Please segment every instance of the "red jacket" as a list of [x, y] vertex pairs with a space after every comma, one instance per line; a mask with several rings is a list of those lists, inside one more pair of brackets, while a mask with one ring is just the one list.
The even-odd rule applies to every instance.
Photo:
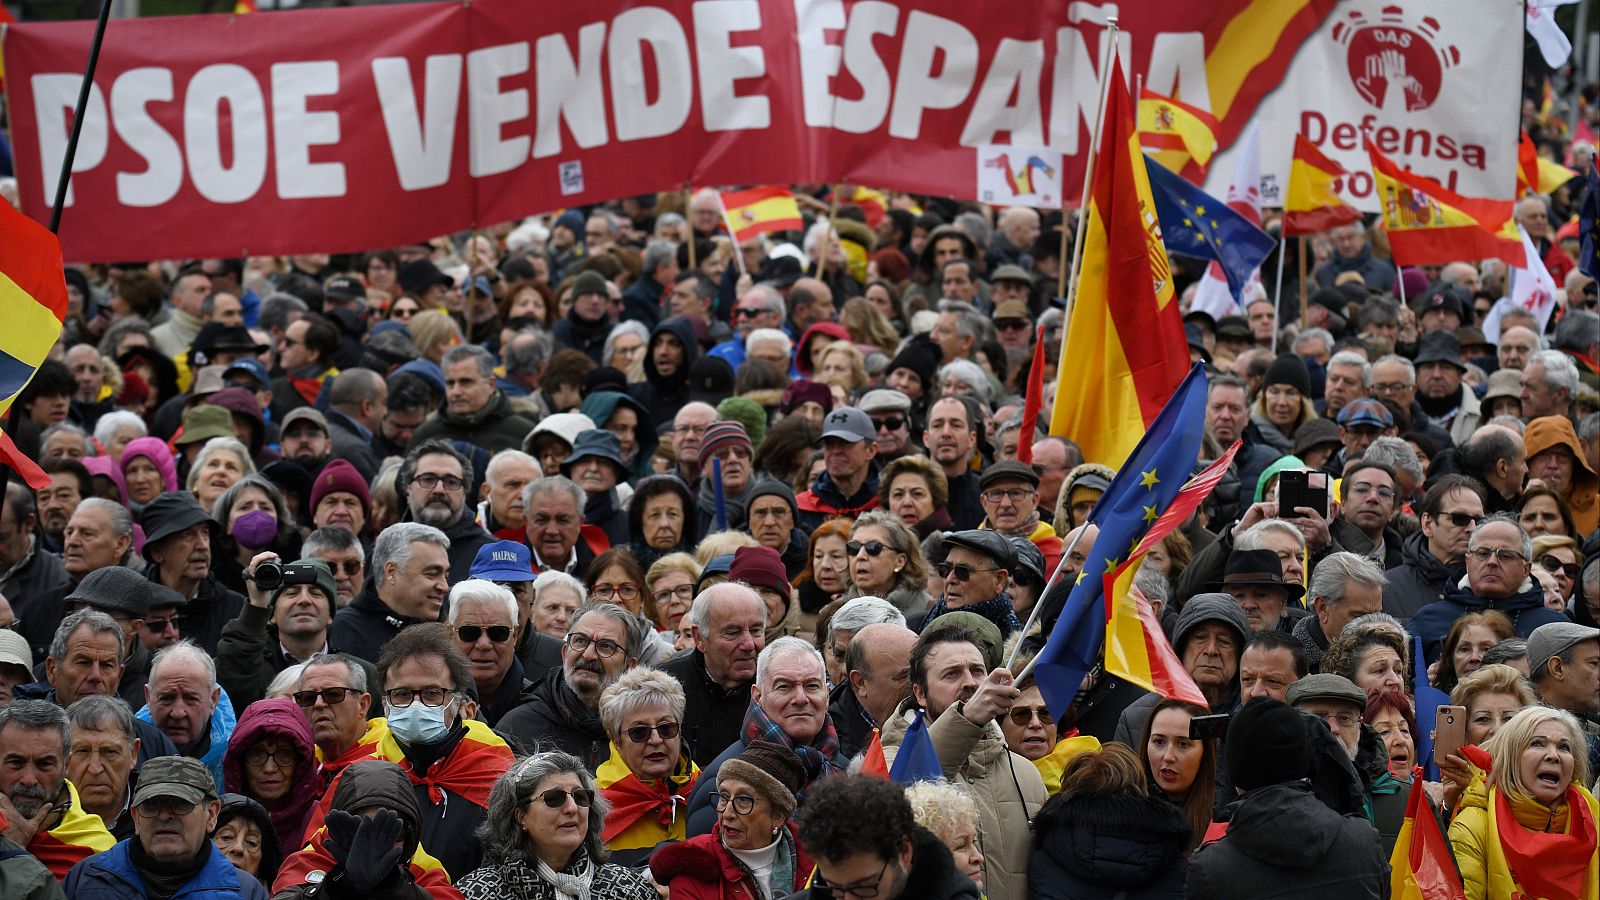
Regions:
[[[651, 858], [650, 869], [655, 881], [669, 885], [672, 900], [760, 900], [761, 896], [751, 875], [720, 842], [720, 828], [715, 828], [712, 833], [700, 835], [683, 842], [662, 846]], [[800, 845], [796, 827], [790, 821], [786, 826], [797, 855], [792, 886], [773, 885], [773, 895], [781, 897], [804, 889], [812, 873], [813, 862]]]

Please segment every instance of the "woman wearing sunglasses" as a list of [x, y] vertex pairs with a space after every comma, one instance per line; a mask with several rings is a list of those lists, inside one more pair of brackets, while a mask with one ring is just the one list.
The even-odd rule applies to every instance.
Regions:
[[477, 831], [484, 848], [484, 864], [455, 883], [466, 900], [554, 900], [583, 896], [594, 900], [658, 900], [648, 879], [633, 869], [612, 862], [600, 836], [611, 805], [596, 789], [595, 781], [578, 758], [557, 750], [531, 755], [501, 776], [492, 788], [484, 821]]
[[897, 514], [884, 510], [870, 510], [857, 519], [846, 547], [850, 570], [851, 587], [845, 594], [847, 599], [863, 596], [875, 596], [887, 600], [904, 614], [908, 623], [919, 622], [933, 605], [933, 599], [926, 591], [929, 568], [914, 536]]
[[1572, 600], [1575, 586], [1578, 582], [1582, 561], [1582, 557], [1577, 543], [1573, 538], [1559, 535], [1542, 535], [1533, 539], [1532, 546], [1535, 569], [1549, 572], [1556, 582], [1562, 601], [1567, 604]]
[[750, 742], [738, 756], [723, 763], [716, 774], [716, 791], [710, 795], [718, 816], [712, 832], [661, 848], [649, 861], [653, 879], [669, 887], [672, 900], [720, 900], [734, 897], [743, 900], [773, 900], [804, 889], [814, 866], [799, 844], [795, 825], [789, 821], [796, 806], [795, 792], [805, 783], [806, 771], [800, 759], [785, 745], [759, 740]]
[[611, 741], [610, 756], [596, 771], [596, 784], [612, 808], [602, 831], [602, 839], [619, 864], [641, 866], [660, 844], [685, 840], [687, 802], [700, 771], [684, 748], [682, 729], [686, 700], [683, 688], [675, 678], [652, 668], [638, 667], [626, 672], [600, 696], [599, 715]]

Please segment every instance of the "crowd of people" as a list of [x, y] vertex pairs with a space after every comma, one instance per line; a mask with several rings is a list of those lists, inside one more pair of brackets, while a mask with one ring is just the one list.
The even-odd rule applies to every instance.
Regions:
[[[994, 898], [1384, 896], [1414, 782], [1445, 832], [1469, 898], [1597, 896], [1596, 805], [1589, 778], [1600, 769], [1600, 319], [1595, 281], [1574, 268], [1546, 197], [1521, 200], [1516, 213], [1566, 288], [1550, 323], [1513, 308], [1486, 337], [1481, 320], [1507, 288], [1499, 260], [1399, 268], [1361, 224], [1316, 237], [1309, 283], [1245, 294], [1241, 316], [1184, 315], [1191, 358], [1209, 369], [1203, 465], [1241, 442], [1222, 484], [1144, 560], [1135, 580], [1205, 705], [1166, 698], [1097, 666], [1066, 708], [1052, 708], [1027, 670], [1094, 554], [1096, 502], [1117, 474], [1047, 428], [1061, 359], [1060, 214], [900, 195], [831, 203], [827, 186], [799, 186], [807, 229], [733, 242], [713, 192], [639, 197], [373, 253], [93, 265], [65, 270], [71, 305], [61, 341], [16, 401], [15, 443], [43, 466], [49, 486], [5, 485], [0, 531], [0, 897], [323, 898]], [[1463, 709], [1466, 742], [1428, 779], [1423, 759], [1418, 688], [1437, 688]], [[879, 747], [884, 769], [931, 746], [942, 776], [902, 785], [874, 774]], [[1022, 393], [1043, 342], [1043, 415], [1025, 421]]]

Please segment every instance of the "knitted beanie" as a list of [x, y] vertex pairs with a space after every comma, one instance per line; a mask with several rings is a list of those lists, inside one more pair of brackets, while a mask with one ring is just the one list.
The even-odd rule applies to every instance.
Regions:
[[312, 490], [310, 509], [314, 514], [317, 507], [326, 496], [333, 493], [347, 493], [356, 497], [361, 504], [364, 518], [371, 519], [371, 500], [368, 485], [353, 465], [345, 459], [334, 459], [327, 462], [317, 475]]
[[730, 580], [744, 583], [756, 588], [766, 588], [780, 594], [787, 600], [791, 595], [791, 587], [787, 579], [785, 567], [777, 551], [764, 545], [739, 547], [735, 552], [733, 561], [728, 572]]
[[744, 396], [736, 396], [724, 399], [717, 404], [717, 409], [720, 419], [731, 420], [742, 424], [753, 445], [758, 445], [764, 440], [767, 422], [767, 411], [756, 401]]
[[1263, 381], [1262, 390], [1277, 384], [1287, 385], [1296, 388], [1304, 398], [1312, 395], [1308, 370], [1303, 360], [1293, 353], [1283, 353], [1276, 358], [1269, 368]]
[[743, 425], [738, 422], [725, 420], [715, 422], [708, 427], [701, 441], [698, 460], [703, 472], [710, 472], [710, 460], [717, 451], [734, 446], [742, 446], [753, 456], [753, 444]]
[[799, 758], [790, 748], [778, 743], [757, 740], [749, 742], [743, 751], [736, 757], [723, 763], [718, 772], [718, 780], [731, 778], [746, 782], [769, 802], [779, 821], [789, 818], [796, 806], [795, 794], [805, 785], [805, 770]]
[[1291, 782], [1306, 777], [1311, 769], [1311, 756], [1305, 721], [1302, 714], [1287, 704], [1269, 697], [1258, 697], [1250, 701], [1232, 718], [1228, 734], [1227, 771], [1233, 786], [1246, 791], [1279, 783]]

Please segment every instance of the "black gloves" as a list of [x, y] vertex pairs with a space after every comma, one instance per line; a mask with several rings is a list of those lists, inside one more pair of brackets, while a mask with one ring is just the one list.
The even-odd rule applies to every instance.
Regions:
[[375, 889], [394, 873], [403, 853], [403, 847], [400, 842], [404, 826], [400, 816], [393, 810], [385, 808], [370, 817], [363, 817], [341, 810], [330, 810], [324, 820], [328, 831], [327, 850], [344, 869], [344, 879], [357, 890], [368, 891]]

